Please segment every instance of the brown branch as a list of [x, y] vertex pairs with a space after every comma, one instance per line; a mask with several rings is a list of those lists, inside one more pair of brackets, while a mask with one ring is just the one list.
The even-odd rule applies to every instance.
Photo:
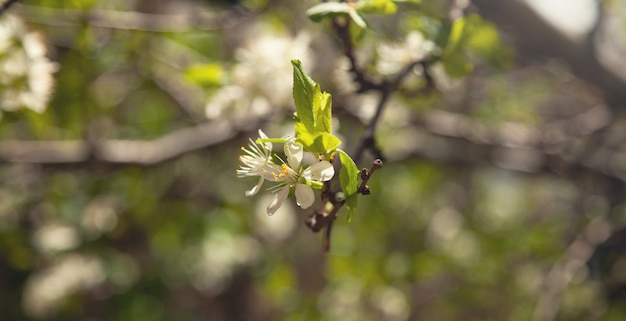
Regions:
[[18, 163], [57, 164], [64, 164], [81, 163], [92, 160], [115, 164], [128, 164], [151, 165], [163, 162], [193, 151], [221, 143], [235, 136], [237, 131], [232, 125], [226, 122], [211, 122], [189, 128], [181, 129], [152, 140], [130, 140], [114, 139], [96, 140], [92, 143], [84, 140], [49, 141], [31, 141], [9, 140], [0, 142], [0, 161]]
[[407, 159], [419, 158], [432, 160], [454, 166], [478, 166], [489, 164], [509, 170], [527, 173], [542, 173], [557, 174], [561, 176], [589, 174], [599, 176], [622, 183], [626, 182], [626, 168], [622, 160], [626, 154], [626, 149], [618, 149], [609, 144], [604, 145], [600, 142], [595, 143], [596, 150], [592, 153], [584, 150], [577, 152], [571, 151], [568, 146], [579, 143], [580, 137], [590, 137], [621, 125], [616, 123], [609, 126], [611, 119], [607, 112], [607, 107], [595, 107], [570, 119], [549, 124], [539, 128], [527, 128], [510, 124], [504, 124], [498, 127], [487, 128], [478, 121], [463, 115], [439, 111], [412, 121], [415, 128], [415, 135], [422, 135], [423, 139], [415, 139], [429, 143], [408, 145], [404, 150], [394, 152], [388, 159], [397, 162]]
[[347, 57], [350, 63], [350, 71], [353, 75], [353, 79], [359, 86], [356, 93], [363, 93], [370, 90], [380, 90], [386, 86], [383, 81], [374, 81], [371, 76], [365, 73], [360, 67], [357, 61], [352, 40], [350, 29], [350, 17], [345, 17], [344, 19], [336, 18], [332, 19], [332, 26], [343, 45], [343, 53], [345, 57]]
[[[358, 85], [357, 94], [372, 90], [380, 92], [381, 96], [378, 102], [375, 113], [369, 121], [362, 133], [361, 138], [352, 156], [353, 160], [358, 163], [367, 149], [375, 155], [376, 159], [369, 170], [365, 169], [361, 170], [361, 181], [356, 194], [367, 195], [371, 193], [367, 183], [373, 172], [382, 166], [384, 158], [381, 151], [376, 145], [374, 134], [378, 123], [381, 118], [384, 109], [390, 97], [398, 88], [407, 75], [418, 65], [422, 65], [424, 69], [424, 75], [428, 89], [435, 85], [427, 68], [428, 58], [409, 63], [390, 80], [376, 80], [362, 69], [357, 62], [350, 30], [350, 17], [333, 18], [332, 26], [343, 45], [343, 55], [348, 58], [353, 79]], [[324, 250], [329, 252], [332, 227], [340, 208], [345, 204], [343, 199], [337, 199], [338, 192], [331, 191], [330, 186], [327, 184], [321, 198], [331, 204], [331, 211], [326, 209], [315, 211], [304, 223], [316, 233], [326, 227], [324, 238]]]
[[[318, 232], [325, 228], [323, 243], [324, 250], [329, 252], [331, 241], [330, 243], [333, 223], [337, 219], [339, 210], [345, 205], [345, 199], [338, 197], [339, 192], [331, 190], [330, 182], [325, 182], [323, 191], [321, 197], [325, 204], [323, 208], [315, 211], [305, 221], [305, 225], [310, 228], [313, 232]], [[357, 194], [368, 195], [370, 194], [369, 186], [366, 185], [372, 174], [375, 171], [383, 166], [382, 160], [376, 159], [369, 170], [365, 169], [361, 172], [361, 183], [357, 190]], [[357, 195], [353, 195], [352, 197], [357, 197]]]
[[376, 159], [372, 164], [371, 168], [369, 170], [365, 168], [362, 169], [360, 174], [361, 178], [361, 183], [358, 188], [357, 190], [359, 194], [366, 195], [370, 195], [371, 191], [367, 185], [368, 182], [372, 175], [376, 170], [381, 168], [383, 165], [383, 161], [380, 159]]
[[[88, 11], [71, 9], [57, 9], [26, 5], [19, 5], [17, 8], [21, 15], [33, 23], [57, 26], [79, 26], [86, 21], [90, 26], [102, 28], [156, 32], [187, 32], [220, 30], [232, 28], [244, 19], [248, 18], [251, 14], [241, 10], [230, 10], [217, 14], [201, 10], [191, 10], [187, 13], [179, 14], [158, 14], [129, 11], [123, 11], [99, 9], [92, 9]], [[17, 2], [14, 0], [9, 0], [9, 2]]]
[[[397, 90], [401, 83], [417, 65], [427, 66], [428, 62], [428, 58], [424, 58], [424, 59], [412, 62], [407, 65], [393, 77], [391, 81], [384, 82], [384, 85], [377, 88], [381, 94], [380, 100], [378, 102], [375, 113], [366, 126], [361, 136], [361, 139], [353, 154], [353, 159], [357, 162], [360, 160], [366, 150], [371, 150], [375, 157], [384, 160], [382, 153], [376, 145], [374, 135], [378, 124], [382, 115], [384, 108], [393, 92]], [[433, 81], [428, 72], [426, 72], [425, 75], [428, 86], [433, 86]]]

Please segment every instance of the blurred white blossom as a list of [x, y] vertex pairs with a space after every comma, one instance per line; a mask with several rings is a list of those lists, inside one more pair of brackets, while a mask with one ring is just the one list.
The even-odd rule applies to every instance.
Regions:
[[364, 320], [366, 311], [364, 302], [365, 286], [361, 280], [352, 276], [344, 276], [326, 286], [322, 293], [318, 297], [318, 309], [324, 313], [327, 320]]
[[35, 232], [34, 239], [34, 243], [37, 249], [41, 251], [50, 253], [72, 249], [78, 246], [81, 242], [81, 240], [77, 230], [73, 226], [59, 222], [54, 222], [43, 225]]
[[111, 230], [116, 227], [118, 220], [118, 202], [114, 197], [108, 196], [101, 196], [92, 200], [85, 209], [82, 216], [81, 227], [83, 233], [87, 239], [95, 239], [103, 233]]
[[206, 116], [210, 119], [225, 117], [237, 119], [244, 119], [264, 116], [279, 109], [285, 109], [292, 105], [292, 66], [290, 62], [293, 59], [298, 59], [310, 69], [312, 65], [311, 52], [309, 48], [311, 38], [308, 33], [301, 31], [294, 37], [270, 31], [261, 26], [254, 28], [260, 32], [252, 32], [244, 45], [234, 53], [238, 63], [232, 68], [230, 83], [217, 91], [210, 99], [205, 108]]
[[[297, 225], [297, 222], [295, 218], [295, 209], [289, 202], [282, 205], [271, 219], [268, 219], [266, 209], [264, 205], [256, 205], [254, 213], [255, 214], [253, 227], [258, 235], [264, 240], [270, 243], [277, 244], [287, 240], [294, 231]], [[266, 194], [261, 196], [257, 204], [268, 204], [272, 201], [272, 196]]]
[[30, 316], [41, 317], [48, 316], [52, 313], [63, 303], [63, 299], [81, 290], [87, 290], [104, 282], [106, 277], [103, 266], [101, 261], [95, 257], [77, 254], [71, 254], [61, 258], [51, 266], [32, 275], [29, 279], [24, 290], [23, 303], [25, 309]]
[[46, 55], [47, 50], [41, 35], [35, 32], [29, 31], [20, 19], [11, 15], [4, 15], [0, 21], [0, 109], [7, 111], [13, 111], [26, 108], [39, 112], [43, 112], [47, 106], [52, 91], [54, 80], [52, 75], [57, 69], [57, 65], [49, 61]]
[[336, 60], [334, 69], [333, 74], [333, 82], [336, 84], [338, 93], [351, 93], [356, 92], [358, 88], [358, 84], [354, 81], [354, 77], [351, 71], [351, 65], [350, 61], [347, 57], [343, 56]]
[[381, 285], [375, 288], [371, 296], [371, 300], [373, 304], [380, 312], [385, 317], [381, 319], [383, 320], [396, 321], [407, 320], [410, 313], [410, 306], [405, 293], [394, 287]]
[[226, 231], [218, 231], [210, 233], [206, 238], [202, 244], [199, 253], [194, 251], [190, 271], [192, 275], [194, 287], [206, 293], [213, 294], [221, 292], [234, 272], [238, 267], [255, 263], [259, 259], [260, 245], [257, 240], [252, 237], [232, 234]]
[[425, 38], [421, 32], [417, 31], [411, 31], [406, 36], [405, 40], [401, 43], [383, 43], [377, 48], [379, 59], [377, 60], [376, 67], [381, 74], [389, 75], [397, 73], [405, 66], [411, 63], [422, 59], [434, 49], [435, 47], [433, 42]]

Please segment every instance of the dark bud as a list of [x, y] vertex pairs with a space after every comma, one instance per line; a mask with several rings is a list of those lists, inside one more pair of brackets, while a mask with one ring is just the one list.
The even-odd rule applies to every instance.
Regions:
[[363, 168], [360, 173], [360, 176], [361, 180], [365, 180], [368, 179], [369, 175], [369, 173], [367, 169], [365, 168]]
[[369, 186], [366, 185], [361, 192], [362, 195], [369, 195], [371, 194], [371, 190]]
[[310, 228], [313, 232], [318, 232], [326, 225], [326, 221], [324, 216], [322, 212], [318, 211], [316, 211], [308, 217], [305, 221], [305, 225]]
[[383, 161], [381, 159], [377, 159], [373, 161], [372, 166], [370, 170], [370, 173], [382, 167], [383, 165]]

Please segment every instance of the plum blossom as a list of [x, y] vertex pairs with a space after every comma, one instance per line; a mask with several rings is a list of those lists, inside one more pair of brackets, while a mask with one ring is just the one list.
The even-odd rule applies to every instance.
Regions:
[[18, 17], [11, 15], [4, 15], [0, 21], [0, 109], [6, 111], [14, 111], [27, 108], [39, 113], [43, 112], [46, 108], [51, 95], [54, 83], [53, 73], [58, 70], [57, 64], [49, 61], [46, 55], [47, 49], [41, 34], [28, 30], [26, 26]]
[[[271, 163], [271, 159], [272, 143], [266, 142], [257, 143], [250, 139], [249, 149], [242, 147], [241, 149], [245, 154], [239, 157], [241, 163], [239, 168], [236, 172], [238, 177], [259, 176], [259, 181], [253, 188], [245, 192], [245, 196], [252, 196], [258, 193], [265, 179], [274, 180], [270, 173], [273, 168], [269, 166], [276, 164]], [[268, 138], [263, 131], [259, 129], [259, 139]]]
[[318, 182], [329, 181], [334, 175], [334, 169], [331, 163], [325, 160], [317, 162], [309, 166], [303, 165], [302, 161], [304, 154], [302, 145], [297, 144], [293, 138], [287, 141], [284, 146], [284, 152], [288, 162], [282, 161], [282, 165], [273, 164], [269, 164], [270, 173], [274, 181], [279, 182], [279, 184], [273, 187], [271, 192], [275, 194], [267, 209], [267, 213], [270, 215], [274, 214], [282, 204], [292, 190], [294, 191], [297, 205], [304, 209], [310, 207], [313, 203], [315, 199], [313, 189], [305, 183], [310, 182]]
[[406, 36], [405, 40], [400, 43], [383, 43], [377, 48], [379, 58], [376, 64], [376, 67], [379, 72], [386, 75], [391, 75], [398, 72], [409, 63], [423, 59], [425, 57], [434, 50], [435, 46], [434, 43], [424, 37], [422, 33], [418, 31], [411, 31]]
[[304, 30], [293, 36], [276, 31], [273, 26], [262, 24], [254, 25], [253, 30], [246, 35], [246, 39], [243, 45], [235, 51], [234, 56], [237, 62], [229, 72], [230, 78], [226, 85], [211, 95], [205, 107], [205, 116], [210, 119], [217, 119], [222, 117], [243, 122], [251, 117], [256, 118], [266, 117], [274, 113], [278, 114], [277, 110], [291, 108], [292, 92], [292, 67], [290, 60], [296, 57], [309, 67], [313, 67], [313, 56], [310, 47], [312, 36]]

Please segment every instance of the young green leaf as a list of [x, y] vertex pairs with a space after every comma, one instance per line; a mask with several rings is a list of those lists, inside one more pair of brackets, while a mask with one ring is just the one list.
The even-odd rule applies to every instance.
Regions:
[[326, 2], [315, 5], [306, 11], [307, 16], [313, 21], [318, 22], [327, 17], [333, 17], [339, 15], [348, 15], [350, 11], [355, 10], [346, 3], [342, 2]]
[[447, 75], [454, 78], [458, 78], [466, 76], [473, 70], [473, 64], [465, 57], [461, 51], [455, 51], [451, 53], [443, 56], [441, 60]]
[[368, 14], [381, 14], [388, 15], [396, 13], [397, 9], [396, 5], [393, 1], [389, 0], [366, 0], [357, 2], [357, 11], [361, 13]]
[[214, 63], [208, 64], [196, 64], [189, 67], [185, 72], [185, 78], [190, 81], [198, 85], [206, 87], [218, 86], [221, 85], [224, 80], [226, 74], [221, 65]]
[[468, 30], [467, 32], [468, 24], [466, 18], [460, 18], [453, 22], [451, 26], [446, 45], [441, 60], [444, 66], [446, 73], [451, 77], [463, 77], [470, 73], [473, 69], [473, 64], [464, 56], [464, 48], [468, 39]]
[[342, 190], [345, 196], [345, 205], [348, 210], [348, 221], [351, 221], [353, 215], [357, 205], [358, 178], [360, 172], [354, 161], [352, 159], [346, 152], [340, 149], [337, 149], [341, 163], [341, 167], [339, 177]]
[[464, 35], [465, 35], [466, 20], [463, 17], [454, 21], [452, 25], [448, 40], [446, 51], [451, 52], [458, 50], [463, 43], [465, 39]]
[[355, 8], [344, 2], [325, 2], [314, 6], [307, 10], [306, 15], [313, 21], [318, 22], [325, 18], [331, 18], [337, 16], [349, 16], [355, 23], [355, 24], [364, 29], [368, 27], [366, 22]]
[[349, 15], [356, 25], [364, 29], [365, 29], [368, 27], [367, 23], [361, 15], [354, 9], [353, 8], [350, 12], [349, 10]]
[[293, 95], [297, 113], [297, 121], [295, 127], [295, 135], [298, 142], [303, 145], [304, 150], [317, 154], [325, 154], [329, 151], [334, 150], [341, 142], [337, 137], [331, 134], [332, 108], [332, 102], [331, 95], [325, 92], [321, 92], [320, 86], [311, 79], [304, 71], [299, 60], [292, 60], [292, 64], [294, 68], [294, 74]]
[[293, 78], [293, 95], [298, 121], [307, 124], [314, 124], [313, 112], [313, 108], [312, 108], [315, 92], [320, 90], [319, 85], [312, 80], [304, 71], [299, 60], [292, 60], [292, 64], [294, 69]]

